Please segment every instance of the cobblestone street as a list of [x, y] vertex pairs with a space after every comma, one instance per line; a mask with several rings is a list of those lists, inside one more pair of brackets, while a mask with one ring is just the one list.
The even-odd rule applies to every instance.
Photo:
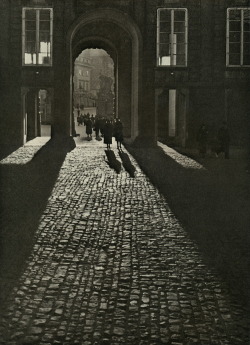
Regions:
[[[17, 279], [1, 305], [0, 345], [44, 344], [83, 345], [193, 345], [249, 345], [249, 318], [241, 304], [232, 299], [227, 285], [216, 272], [204, 262], [200, 248], [187, 232], [163, 196], [141, 169], [133, 157], [128, 155], [136, 169], [135, 178], [131, 178], [123, 167], [119, 175], [107, 164], [103, 143], [95, 140], [89, 142], [78, 139], [77, 146], [63, 158], [59, 173], [52, 186], [39, 220], [35, 230], [30, 251]], [[26, 146], [1, 162], [1, 166], [24, 165], [31, 164], [34, 153], [39, 150], [40, 146]], [[185, 156], [183, 162], [200, 174], [206, 173], [203, 167]], [[54, 161], [45, 160], [47, 169]], [[0, 283], [5, 286], [3, 275]], [[118, 151], [113, 149], [119, 161]], [[25, 181], [28, 190], [29, 178]], [[42, 171], [46, 175], [46, 168]]]

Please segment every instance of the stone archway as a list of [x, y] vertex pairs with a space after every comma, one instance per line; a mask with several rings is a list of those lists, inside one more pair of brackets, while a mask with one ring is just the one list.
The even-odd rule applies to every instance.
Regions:
[[[129, 113], [129, 120], [127, 119], [130, 140], [134, 140], [139, 134], [138, 124], [139, 116], [139, 104], [141, 84], [140, 64], [139, 63], [141, 57], [142, 45], [141, 35], [137, 26], [130, 17], [117, 10], [111, 9], [102, 9], [90, 12], [82, 15], [74, 22], [67, 35], [67, 59], [68, 63], [67, 78], [69, 81], [68, 93], [69, 97], [68, 104], [68, 114], [71, 114], [70, 119], [69, 130], [72, 134], [72, 88], [73, 62], [77, 49], [81, 50], [92, 47], [105, 49], [111, 55], [118, 67], [117, 70], [118, 99], [125, 99], [123, 104], [117, 105], [122, 114]], [[123, 58], [122, 51], [126, 51], [129, 47], [131, 54], [131, 60]], [[129, 76], [125, 76], [126, 66], [128, 75]], [[98, 31], [98, 23], [102, 24]], [[121, 87], [123, 82], [127, 86]], [[118, 69], [122, 64], [123, 68]], [[124, 41], [121, 39], [128, 37]]]

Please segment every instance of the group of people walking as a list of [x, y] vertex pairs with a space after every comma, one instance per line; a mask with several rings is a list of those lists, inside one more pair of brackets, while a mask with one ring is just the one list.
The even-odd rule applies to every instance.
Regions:
[[104, 142], [107, 146], [107, 150], [108, 149], [112, 148], [110, 146], [112, 143], [112, 137], [115, 137], [115, 139], [117, 143], [117, 148], [120, 149], [122, 148], [123, 136], [123, 125], [120, 119], [116, 119], [113, 121], [109, 119], [107, 119], [104, 125], [102, 134], [104, 138]]
[[[98, 115], [95, 116], [88, 113], [83, 115], [78, 113], [77, 120], [78, 126], [83, 125], [86, 127], [87, 140], [92, 140], [92, 134], [94, 130], [96, 139], [97, 140], [101, 140], [103, 138], [108, 150], [111, 148], [112, 140], [114, 136], [117, 143], [117, 148], [121, 150], [123, 139], [123, 124], [119, 118], [106, 118], [102, 116]], [[224, 153], [224, 157], [229, 160], [229, 154], [230, 136], [228, 128], [227, 123], [224, 121], [219, 129], [217, 134], [211, 138], [207, 126], [203, 123], [200, 127], [197, 134], [197, 138], [199, 153], [202, 158], [206, 156], [208, 149], [209, 144], [210, 146], [211, 152], [215, 154], [217, 158], [220, 153]]]
[[92, 113], [91, 117], [89, 113], [85, 114], [81, 114], [79, 110], [78, 112], [77, 119], [78, 126], [82, 125], [86, 125], [85, 124], [86, 121], [89, 117], [93, 123], [95, 119], [95, 118], [93, 114]]
[[96, 140], [100, 140], [104, 139], [104, 143], [107, 145], [107, 149], [111, 149], [110, 145], [112, 144], [112, 139], [114, 136], [117, 143], [117, 148], [121, 150], [123, 139], [123, 125], [120, 119], [116, 118], [117, 119], [106, 118], [102, 116], [98, 115], [94, 116], [89, 114], [79, 115], [78, 113], [77, 120], [78, 126], [83, 124], [86, 128], [87, 140], [92, 140], [92, 135], [94, 130]]
[[210, 144], [210, 148], [212, 153], [214, 153], [217, 158], [220, 153], [224, 153], [224, 157], [229, 160], [229, 154], [230, 136], [228, 127], [226, 122], [224, 121], [218, 131], [217, 135], [209, 139], [209, 134], [207, 126], [204, 123], [201, 125], [197, 134], [197, 140], [199, 148], [199, 153], [202, 158], [206, 156], [209, 144]]

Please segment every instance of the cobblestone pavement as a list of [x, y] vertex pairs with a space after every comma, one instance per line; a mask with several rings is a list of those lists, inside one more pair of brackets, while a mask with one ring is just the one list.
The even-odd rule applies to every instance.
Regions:
[[[18, 149], [8, 156], [0, 161], [0, 164], [16, 164], [21, 165], [26, 164], [31, 161], [34, 156], [39, 150], [42, 146], [46, 144], [50, 139], [50, 137], [39, 137], [28, 142], [23, 146]], [[29, 149], [26, 148], [29, 147]]]
[[[103, 144], [93, 140], [78, 146], [67, 155], [36, 232], [33, 249], [27, 261], [25, 269], [15, 287], [2, 307], [0, 330], [0, 344], [10, 345], [23, 344], [106, 345], [157, 345], [161, 344], [182, 345], [187, 344], [212, 345], [226, 345], [249, 344], [248, 322], [240, 305], [232, 304], [227, 288], [217, 275], [205, 265], [197, 245], [190, 238], [172, 212], [165, 200], [140, 169], [131, 156], [131, 160], [136, 167], [136, 177], [131, 179], [124, 168], [119, 175], [107, 165]], [[25, 147], [25, 155], [32, 155], [33, 147]], [[118, 160], [120, 155], [115, 151]]]
[[175, 160], [175, 162], [176, 162], [185, 168], [196, 169], [206, 170], [203, 166], [194, 160], [179, 153], [175, 150], [165, 145], [160, 142], [158, 142], [158, 146], [163, 149], [163, 152], [167, 154], [167, 155]]

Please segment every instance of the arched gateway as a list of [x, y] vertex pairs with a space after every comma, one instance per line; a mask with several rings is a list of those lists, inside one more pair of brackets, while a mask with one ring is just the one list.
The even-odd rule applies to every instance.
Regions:
[[69, 30], [67, 36], [67, 45], [65, 65], [67, 69], [65, 77], [68, 81], [66, 85], [68, 98], [65, 104], [67, 110], [63, 117], [58, 114], [55, 119], [55, 129], [59, 121], [66, 131], [65, 134], [72, 135], [73, 129], [73, 118], [72, 114], [73, 110], [73, 83], [74, 61], [81, 51], [88, 48], [100, 48], [106, 50], [113, 60], [115, 65], [115, 80], [116, 102], [115, 106], [117, 114], [122, 120], [125, 126], [125, 135], [133, 141], [138, 135], [139, 104], [141, 79], [140, 74], [140, 60], [142, 48], [142, 40], [139, 30], [136, 25], [130, 17], [115, 9], [99, 9], [83, 15], [76, 19]]

